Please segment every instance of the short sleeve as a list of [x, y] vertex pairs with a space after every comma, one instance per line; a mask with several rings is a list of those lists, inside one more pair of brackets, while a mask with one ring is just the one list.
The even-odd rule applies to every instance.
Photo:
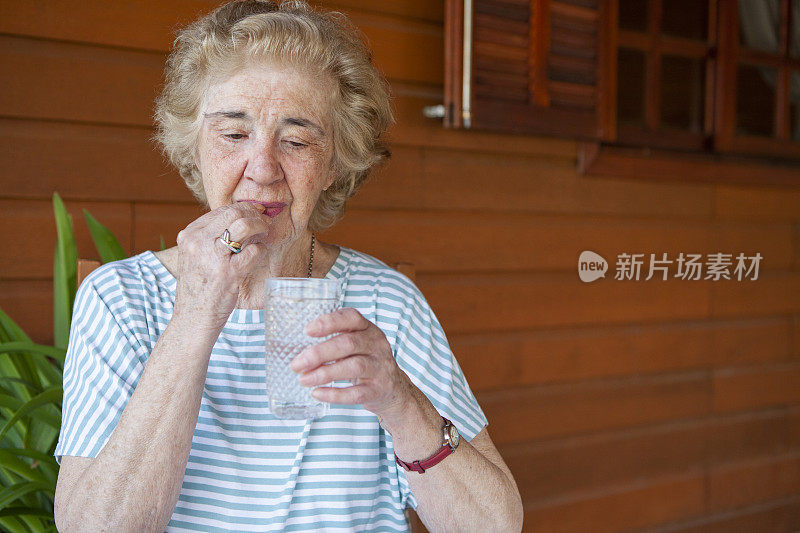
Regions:
[[[403, 301], [395, 342], [393, 348], [398, 365], [431, 402], [441, 415], [453, 422], [462, 436], [469, 442], [489, 423], [474, 396], [450, 347], [442, 327], [435, 314], [418, 288], [408, 279], [409, 296]], [[416, 509], [417, 503], [410, 489], [403, 469], [398, 466], [398, 477], [403, 505]]]
[[54, 455], [59, 465], [63, 455], [95, 457], [107, 442], [135, 388], [147, 357], [147, 351], [137, 339], [133, 328], [131, 302], [126, 295], [119, 273], [114, 270], [113, 263], [105, 265], [94, 271], [80, 285], [76, 295], [64, 368], [63, 391], [62, 424]]

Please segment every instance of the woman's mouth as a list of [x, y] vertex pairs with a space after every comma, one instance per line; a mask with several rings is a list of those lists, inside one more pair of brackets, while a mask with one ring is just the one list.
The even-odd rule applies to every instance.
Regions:
[[245, 202], [252, 203], [260, 205], [264, 207], [262, 214], [266, 214], [268, 217], [273, 218], [277, 216], [285, 208], [286, 204], [281, 202], [263, 202], [255, 200], [238, 200], [241, 202]]
[[268, 217], [273, 218], [277, 216], [281, 213], [284, 208], [283, 206], [279, 207], [267, 207], [264, 212]]

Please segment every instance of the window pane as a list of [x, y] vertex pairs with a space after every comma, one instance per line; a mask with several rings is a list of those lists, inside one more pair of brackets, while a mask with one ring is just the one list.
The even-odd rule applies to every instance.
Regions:
[[618, 123], [644, 127], [645, 62], [645, 56], [642, 51], [620, 48], [618, 54], [618, 95], [617, 99]]
[[800, 141], [800, 72], [794, 71], [791, 74], [790, 99], [791, 140], [795, 141]]
[[663, 2], [662, 21], [662, 33], [687, 38], [706, 41], [708, 25], [708, 0], [670, 0]]
[[661, 122], [664, 127], [691, 131], [695, 133], [701, 133], [703, 129], [705, 86], [704, 60], [672, 56], [663, 56], [661, 68]]
[[619, 15], [619, 27], [623, 29], [642, 31], [646, 31], [648, 26], [648, 0], [619, 0], [619, 5], [618, 9]]
[[780, 0], [739, 0], [738, 4], [739, 10], [740, 42], [742, 46], [755, 50], [778, 53], [780, 40]]
[[800, 2], [794, 0], [791, 2], [792, 8], [792, 25], [790, 37], [790, 45], [789, 49], [791, 57], [800, 57]]
[[736, 104], [737, 120], [737, 133], [772, 137], [775, 131], [774, 122], [776, 95], [775, 87], [776, 81], [776, 72], [774, 68], [759, 66], [739, 65], [737, 76]]

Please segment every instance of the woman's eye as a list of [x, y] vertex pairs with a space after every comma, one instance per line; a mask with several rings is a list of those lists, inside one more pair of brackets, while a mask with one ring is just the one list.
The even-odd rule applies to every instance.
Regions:
[[237, 133], [234, 133], [230, 134], [223, 135], [227, 138], [234, 140], [239, 140], [245, 138], [246, 136], [245, 134]]
[[288, 140], [284, 142], [287, 142], [291, 147], [296, 148], [298, 148], [306, 146], [304, 143], [295, 141]]

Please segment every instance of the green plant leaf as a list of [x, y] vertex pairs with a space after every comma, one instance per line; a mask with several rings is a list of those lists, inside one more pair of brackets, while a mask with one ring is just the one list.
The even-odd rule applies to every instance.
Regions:
[[[12, 354], [0, 361], [0, 375], [17, 378], [21, 379], [41, 389], [41, 384], [36, 370], [31, 363], [20, 356], [16, 354]], [[30, 339], [9, 316], [0, 310], [0, 343], [5, 343], [11, 341], [23, 343], [30, 342]], [[17, 395], [26, 400], [30, 398], [29, 391], [19, 383], [11, 387]]]
[[[37, 418], [32, 417], [23, 443], [26, 448], [48, 450], [53, 451], [57, 441], [60, 427], [58, 428]], [[57, 405], [50, 405], [42, 407], [49, 412], [46, 416], [53, 419], [58, 419], [60, 426], [61, 416], [61, 411]]]
[[66, 354], [66, 350], [52, 346], [38, 344], [28, 341], [22, 342], [12, 342], [0, 343], [0, 352], [20, 352], [45, 356], [50, 357], [63, 364]]
[[31, 342], [30, 337], [4, 312], [0, 308], [0, 341], [7, 342], [12, 341]]
[[36, 450], [31, 449], [13, 448], [4, 448], [5, 452], [22, 457], [27, 457], [35, 460], [43, 467], [51, 468], [54, 472], [57, 472], [58, 466], [53, 455]]
[[49, 388], [23, 404], [5, 424], [0, 431], [0, 442], [9, 429], [22, 417], [30, 413], [31, 415], [53, 427], [57, 430], [60, 428], [60, 417], [54, 417], [46, 411], [41, 409], [41, 407], [55, 403], [60, 405], [63, 393], [61, 386], [57, 386]]
[[37, 491], [44, 491], [51, 492], [52, 490], [50, 486], [46, 483], [35, 481], [28, 481], [15, 484], [0, 491], [0, 510], [10, 506], [8, 505], [25, 495]]
[[15, 410], [19, 409], [25, 402], [11, 395], [3, 393], [0, 393], [0, 407], [5, 407], [10, 409]]
[[55, 346], [66, 350], [68, 343], [73, 302], [76, 290], [77, 264], [77, 249], [75, 241], [72, 217], [68, 213], [58, 193], [53, 194], [53, 204], [57, 231], [58, 235], [55, 249], [54, 270], [54, 332]]
[[52, 492], [52, 489], [48, 483], [44, 483], [40, 481], [24, 481], [21, 483], [16, 483], [0, 491], [0, 509], [5, 509], [9, 504], [14, 502], [27, 494], [41, 490], [49, 492]]
[[37, 508], [23, 507], [7, 507], [7, 508], [0, 510], [0, 516], [19, 516], [23, 515], [36, 516], [41, 516], [52, 519], [52, 515], [46, 510]]
[[[16, 355], [28, 361], [49, 386], [62, 383], [62, 371], [65, 355], [64, 351], [53, 347], [24, 342], [15, 342], [11, 343], [0, 343], [0, 364], [4, 356], [9, 357]], [[56, 358], [56, 365], [53, 364], [48, 357]], [[0, 372], [2, 369], [2, 365], [0, 365]], [[43, 388], [40, 383], [39, 388]]]
[[47, 484], [49, 481], [42, 471], [31, 464], [19, 458], [18, 456], [0, 448], [0, 466], [18, 474], [24, 479], [28, 481], [39, 481]]
[[23, 379], [15, 377], [7, 376], [0, 376], [0, 383], [17, 383], [21, 384], [30, 390], [36, 391], [40, 389], [35, 386], [35, 385]]
[[10, 533], [30, 533], [30, 529], [24, 526], [22, 522], [15, 516], [2, 516], [0, 519], [0, 525], [2, 525], [3, 531], [7, 531]]
[[124, 259], [128, 256], [112, 232], [93, 217], [85, 208], [83, 211], [85, 217], [96, 248], [100, 256], [103, 263]]
[[[47, 510], [35, 507], [25, 506], [10, 507], [0, 510], [0, 517], [44, 517], [44, 523], [40, 520], [35, 526], [13, 530], [9, 528], [9, 531], [21, 531], [27, 533], [31, 531], [38, 532], [55, 531], [53, 513]], [[48, 527], [43, 524], [54, 524]]]

